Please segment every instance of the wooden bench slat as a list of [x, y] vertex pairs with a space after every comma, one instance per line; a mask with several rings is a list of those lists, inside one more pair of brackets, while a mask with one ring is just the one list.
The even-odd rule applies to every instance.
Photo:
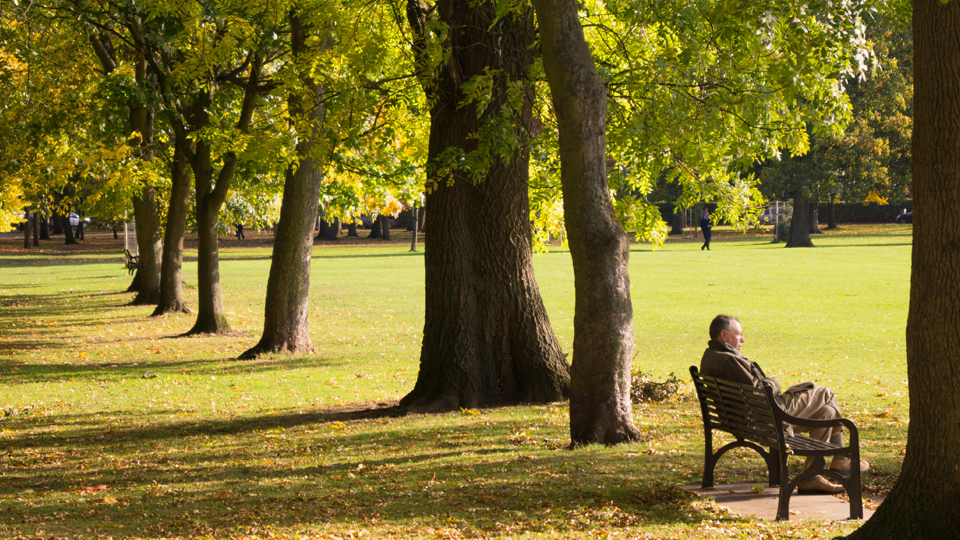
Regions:
[[[799, 481], [800, 474], [789, 483], [787, 457], [790, 453], [802, 456], [823, 456], [835, 454], [838, 449], [850, 454], [851, 461], [858, 464], [860, 453], [856, 426], [849, 422], [851, 432], [851, 447], [838, 446], [802, 435], [789, 435], [786, 421], [803, 421], [784, 412], [770, 388], [762, 389], [700, 374], [695, 366], [690, 370], [700, 403], [705, 435], [705, 462], [703, 488], [712, 487], [714, 468], [720, 457], [729, 449], [744, 446], [758, 451], [767, 463], [771, 486], [780, 484], [780, 499], [778, 504], [777, 519], [789, 519], [789, 501], [791, 493]], [[850, 480], [840, 480], [848, 492], [852, 519], [863, 518], [859, 469], [852, 472]], [[726, 432], [736, 437], [737, 441], [723, 446], [714, 455], [712, 439], [713, 430]], [[828, 474], [825, 470], [819, 469], [810, 474]], [[762, 447], [770, 448], [768, 453]]]

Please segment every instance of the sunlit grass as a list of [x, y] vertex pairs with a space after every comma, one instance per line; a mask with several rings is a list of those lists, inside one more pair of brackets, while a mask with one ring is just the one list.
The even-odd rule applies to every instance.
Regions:
[[[316, 352], [295, 357], [276, 356], [252, 362], [233, 359], [260, 338], [270, 249], [224, 242], [221, 264], [226, 307], [235, 335], [177, 339], [195, 320], [190, 314], [149, 319], [150, 307], [129, 307], [128, 279], [114, 244], [97, 253], [62, 253], [51, 244], [42, 253], [0, 252], [0, 474], [0, 537], [49, 538], [350, 537], [455, 538], [490, 537], [723, 537], [727, 528], [811, 537], [836, 535], [855, 525], [767, 524], [737, 519], [674, 490], [674, 484], [698, 482], [702, 462], [702, 434], [697, 406], [689, 401], [635, 407], [636, 422], [649, 439], [628, 445], [569, 450], [566, 404], [462, 412], [432, 416], [358, 418], [354, 411], [393, 403], [414, 386], [423, 321], [423, 258], [403, 244], [315, 248], [311, 276], [311, 336]], [[698, 240], [672, 240], [659, 252], [638, 244], [630, 255], [637, 366], [661, 379], [699, 362], [710, 319], [720, 311], [741, 316], [747, 337], [744, 353], [786, 384], [810, 380], [835, 388], [845, 413], [861, 425], [864, 451], [875, 471], [865, 479], [868, 489], [884, 488], [900, 467], [908, 417], [904, 339], [909, 280], [910, 226], [853, 226], [815, 238], [817, 249], [787, 250], [763, 236], [720, 231], [710, 252], [701, 252]], [[573, 339], [573, 273], [568, 253], [557, 250], [533, 257], [538, 279], [553, 326], [568, 353]], [[763, 479], [760, 459], [745, 453], [722, 464], [717, 481]], [[196, 253], [188, 251], [185, 273], [187, 303], [196, 306]]]

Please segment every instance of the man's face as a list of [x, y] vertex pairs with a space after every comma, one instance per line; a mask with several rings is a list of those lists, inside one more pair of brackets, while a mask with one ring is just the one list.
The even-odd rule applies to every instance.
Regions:
[[738, 321], [731, 321], [729, 328], [720, 332], [720, 340], [726, 343], [737, 350], [739, 350], [745, 341], [742, 330], [741, 325]]

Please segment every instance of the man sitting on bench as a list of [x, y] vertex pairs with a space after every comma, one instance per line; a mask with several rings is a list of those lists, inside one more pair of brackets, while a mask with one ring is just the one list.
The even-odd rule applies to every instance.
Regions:
[[[810, 382], [799, 384], [791, 387], [781, 394], [781, 387], [776, 378], [766, 376], [758, 364], [747, 359], [739, 351], [745, 341], [739, 319], [728, 315], [718, 315], [710, 324], [710, 340], [701, 360], [700, 373], [706, 375], [760, 388], [764, 382], [771, 384], [778, 395], [777, 400], [784, 411], [793, 416], [809, 419], [832, 419], [841, 417], [836, 396], [829, 388], [815, 386]], [[808, 436], [814, 439], [842, 446], [842, 427], [828, 428], [803, 428], [795, 426], [786, 427], [801, 432], [809, 431]], [[845, 490], [842, 486], [822, 476], [818, 476], [813, 480], [801, 482], [798, 487], [799, 492], [837, 493]], [[849, 473], [851, 463], [848, 457], [834, 456], [829, 468], [844, 474]], [[861, 472], [869, 471], [869, 465], [864, 459], [859, 464]], [[814, 458], [808, 458], [805, 467], [811, 467]]]

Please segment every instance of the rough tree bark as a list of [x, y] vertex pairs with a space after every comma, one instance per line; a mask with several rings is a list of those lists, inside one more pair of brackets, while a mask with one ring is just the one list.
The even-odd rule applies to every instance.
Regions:
[[835, 201], [832, 196], [831, 199], [827, 206], [827, 219], [828, 223], [827, 230], [835, 230], [839, 228], [836, 220], [835, 209]]
[[171, 174], [172, 184], [164, 238], [161, 265], [159, 302], [152, 315], [157, 316], [169, 313], [190, 313], [183, 296], [182, 279], [183, 240], [186, 228], [186, 221], [189, 209], [190, 179], [186, 171], [187, 164], [186, 155], [179, 147], [180, 144], [190, 144], [185, 140], [175, 142], [173, 160], [171, 164]]
[[785, 247], [789, 248], [798, 247], [814, 247], [810, 235], [810, 202], [800, 191], [793, 194], [793, 212], [790, 225], [790, 235]]
[[[550, 402], [567, 397], [570, 371], [548, 320], [533, 273], [527, 180], [530, 151], [522, 146], [506, 164], [497, 158], [478, 184], [459, 173], [450, 178], [438, 176], [433, 168], [428, 173], [428, 182], [437, 184], [426, 197], [431, 210], [430, 241], [425, 250], [425, 323], [418, 378], [414, 389], [401, 400], [401, 406], [415, 410], [437, 411], [529, 402]], [[488, 117], [478, 117], [475, 106], [459, 106], [464, 98], [460, 85], [489, 68], [493, 70], [492, 100], [485, 114], [497, 114], [507, 101], [507, 88], [526, 81], [535, 35], [532, 12], [526, 7], [497, 20], [494, 1], [441, 0], [436, 11], [449, 28], [449, 58], [436, 72], [427, 72], [426, 46], [427, 6], [416, 0], [407, 3], [408, 20], [414, 32], [418, 74], [422, 87], [432, 101], [429, 158], [433, 164], [445, 149], [457, 147], [469, 152], [477, 147], [477, 134]], [[528, 130], [531, 121], [532, 89], [525, 85], [521, 107], [513, 111], [517, 124]]]
[[910, 300], [906, 336], [907, 372], [910, 390], [910, 417], [906, 454], [900, 474], [892, 490], [870, 520], [847, 538], [853, 540], [960, 539], [960, 512], [956, 511], [960, 495], [960, 362], [960, 251], [960, 217], [956, 210], [960, 205], [960, 76], [960, 2], [913, 1], [914, 84], [914, 127], [912, 144], [914, 213]]
[[598, 75], [583, 33], [576, 0], [534, 0], [539, 26], [544, 67], [558, 123], [564, 212], [575, 277], [575, 315], [570, 407], [571, 439], [573, 444], [598, 443], [613, 444], [638, 438], [640, 434], [633, 422], [630, 391], [633, 337], [632, 314], [628, 271], [629, 241], [615, 215], [606, 178], [605, 128], [606, 90]]
[[[250, 359], [266, 353], [279, 352], [295, 353], [313, 350], [308, 331], [308, 310], [311, 257], [315, 219], [318, 213], [319, 194], [323, 177], [320, 158], [316, 154], [316, 141], [322, 130], [324, 115], [323, 98], [325, 89], [306, 74], [301, 74], [302, 93], [292, 93], [288, 100], [291, 117], [298, 120], [297, 163], [287, 169], [281, 206], [280, 219], [277, 225], [270, 272], [267, 285], [264, 329], [260, 342], [240, 355], [239, 359]], [[293, 54], [299, 58], [307, 52], [307, 38], [314, 32], [295, 11], [289, 15]]]

